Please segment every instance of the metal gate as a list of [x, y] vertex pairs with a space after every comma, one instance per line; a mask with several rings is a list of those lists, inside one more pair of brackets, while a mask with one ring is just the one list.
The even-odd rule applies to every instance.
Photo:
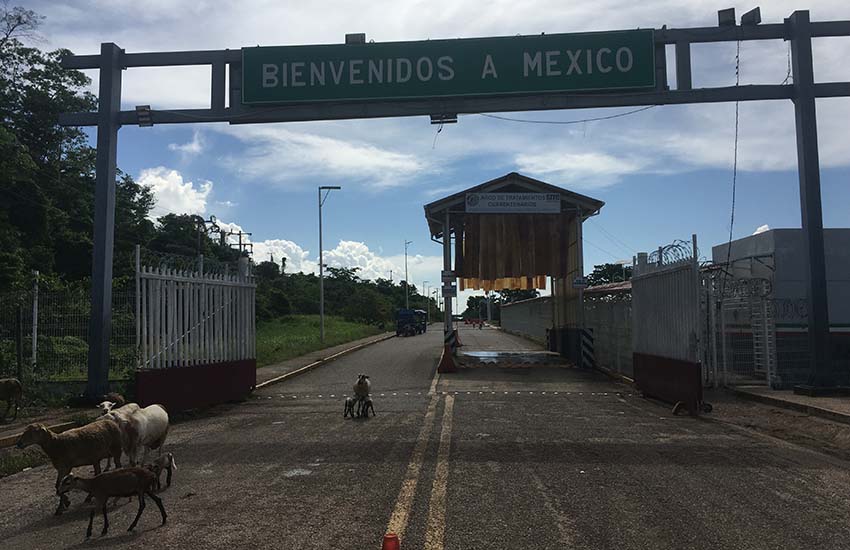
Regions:
[[703, 292], [702, 303], [705, 348], [703, 352], [703, 361], [705, 368], [706, 383], [713, 385], [766, 384], [773, 386], [779, 383], [777, 372], [777, 342], [773, 285], [771, 279], [740, 274], [732, 267], [725, 265], [714, 265], [704, 269], [701, 275]]
[[692, 414], [697, 414], [702, 400], [702, 381], [700, 358], [700, 285], [696, 235], [692, 235], [692, 243], [677, 241], [650, 254], [639, 252], [634, 268], [632, 281], [633, 345], [634, 370], [636, 384], [644, 393], [673, 403], [684, 402]]
[[137, 248], [136, 290], [137, 398], [141, 404], [160, 403], [177, 410], [196, 407], [241, 398], [254, 387], [256, 381], [255, 304], [256, 285], [249, 273], [248, 257], [241, 257], [237, 274], [203, 273], [203, 261], [198, 261], [198, 270], [191, 271], [142, 266]]

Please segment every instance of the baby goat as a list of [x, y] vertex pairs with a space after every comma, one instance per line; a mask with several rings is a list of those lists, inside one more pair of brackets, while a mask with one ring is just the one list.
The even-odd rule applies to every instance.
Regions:
[[157, 491], [161, 490], [161, 483], [160, 479], [163, 469], [167, 471], [166, 486], [170, 487], [172, 479], [172, 473], [178, 469], [172, 453], [168, 452], [160, 456], [146, 467], [156, 475], [156, 487]]
[[364, 417], [368, 418], [370, 409], [373, 417], [376, 414], [374, 409], [373, 402], [371, 396], [367, 396], [360, 401], [360, 405], [358, 413], [358, 417]]
[[87, 492], [95, 498], [95, 505], [91, 512], [86, 537], [91, 537], [93, 520], [98, 508], [102, 511], [104, 523], [101, 535], [106, 535], [108, 530], [108, 523], [106, 502], [111, 497], [126, 497], [139, 496], [139, 508], [136, 516], [127, 531], [134, 529], [145, 507], [145, 496], [149, 496], [159, 508], [162, 518], [162, 525], [166, 523], [167, 515], [160, 498], [153, 493], [156, 480], [155, 474], [146, 468], [130, 467], [103, 473], [91, 478], [83, 478], [69, 474], [62, 479], [59, 488], [59, 494], [63, 495], [72, 489]]
[[358, 402], [355, 398], [351, 397], [346, 397], [345, 401], [344, 412], [344, 418], [351, 416], [351, 418], [355, 418], [355, 406]]

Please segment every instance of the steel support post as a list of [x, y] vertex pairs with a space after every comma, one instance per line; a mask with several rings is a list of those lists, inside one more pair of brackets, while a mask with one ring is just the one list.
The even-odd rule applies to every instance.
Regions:
[[93, 257], [92, 272], [91, 308], [88, 355], [88, 378], [85, 392], [87, 399], [96, 400], [108, 391], [110, 346], [112, 311], [112, 283], [117, 139], [120, 126], [119, 119], [123, 62], [124, 51], [113, 43], [103, 43], [101, 47], [99, 79], [99, 95], [96, 166]]
[[324, 293], [323, 274], [324, 270], [323, 257], [323, 246], [322, 223], [322, 190], [320, 186], [318, 190], [318, 205], [319, 213], [318, 217], [319, 229], [319, 244], [320, 296], [320, 342], [324, 343], [325, 339], [324, 299]]
[[[443, 226], [443, 247], [444, 271], [448, 272], [452, 270], [451, 261], [451, 240], [450, 217], [448, 210], [446, 210], [445, 219]], [[444, 335], [448, 335], [452, 330], [452, 297], [445, 294], [447, 293], [443, 289], [444, 300]], [[443, 279], [443, 288], [448, 284]]]
[[838, 382], [831, 366], [827, 289], [817, 130], [812, 53], [812, 30], [808, 11], [796, 11], [787, 20], [791, 38], [795, 113], [802, 228], [805, 256], [808, 261], [807, 274], [809, 355], [810, 369], [809, 385], [816, 387], [835, 386]]

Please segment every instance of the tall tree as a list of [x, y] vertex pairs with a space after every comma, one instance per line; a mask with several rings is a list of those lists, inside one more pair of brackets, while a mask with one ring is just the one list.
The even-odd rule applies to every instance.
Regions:
[[587, 281], [589, 286], [598, 286], [598, 285], [624, 281], [630, 279], [632, 274], [632, 268], [621, 264], [605, 263], [606, 264], [595, 265], [592, 273], [587, 276]]

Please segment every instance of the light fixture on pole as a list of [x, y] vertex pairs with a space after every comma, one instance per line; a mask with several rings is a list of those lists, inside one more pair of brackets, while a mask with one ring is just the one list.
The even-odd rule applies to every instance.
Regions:
[[408, 245], [414, 241], [405, 241], [405, 308], [409, 310], [409, 283], [408, 274], [407, 255]]
[[[320, 256], [319, 260], [320, 276], [320, 340], [323, 344], [325, 340], [324, 319], [324, 298], [323, 275], [324, 266], [323, 261], [323, 248], [322, 225], [322, 207], [331, 190], [340, 190], [341, 186], [318, 186], [318, 193], [319, 219], [319, 250]], [[326, 191], [325, 195], [322, 198], [322, 191]]]

